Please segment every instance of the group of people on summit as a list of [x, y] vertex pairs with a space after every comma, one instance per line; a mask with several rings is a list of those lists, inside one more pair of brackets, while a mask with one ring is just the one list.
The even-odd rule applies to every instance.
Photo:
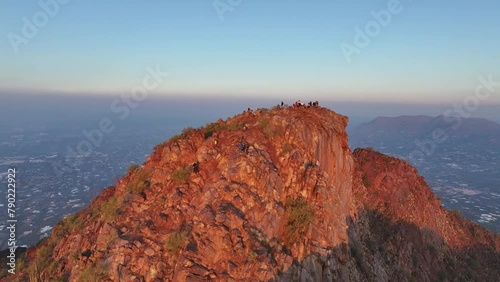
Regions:
[[[300, 100], [297, 100], [293, 105], [292, 107], [295, 108], [304, 107], [308, 108], [312, 107], [317, 108], [319, 107], [319, 102], [317, 101], [314, 102], [310, 101], [307, 105]], [[283, 106], [283, 101], [282, 104]]]
[[[302, 100], [298, 100], [290, 107], [295, 108], [302, 108], [300, 107], [308, 108], [318, 108], [319, 106], [319, 102], [317, 101], [310, 101], [310, 102], [306, 104], [301, 101]], [[240, 152], [249, 153], [250, 144], [246, 141], [245, 140], [243, 135], [240, 140], [237, 144], [238, 149]], [[192, 169], [194, 173], [199, 173], [200, 167], [200, 162], [196, 162], [192, 164]], [[289, 105], [285, 105], [283, 101], [282, 100], [280, 105], [277, 105], [281, 108], [289, 107], [287, 106]], [[253, 113], [253, 111], [250, 107], [246, 110], [251, 113]], [[215, 141], [215, 144], [217, 144], [217, 141]]]

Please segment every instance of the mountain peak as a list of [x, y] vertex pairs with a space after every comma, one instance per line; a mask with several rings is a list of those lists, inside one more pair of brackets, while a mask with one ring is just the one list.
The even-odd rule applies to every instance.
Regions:
[[[345, 128], [349, 119], [325, 108], [285, 107], [251, 111], [195, 129], [189, 128], [165, 143], [158, 145], [142, 166], [135, 166], [114, 186], [108, 188], [84, 210], [58, 224], [49, 239], [28, 251], [29, 269], [20, 275], [32, 275], [42, 280], [65, 277], [71, 281], [107, 280], [111, 281], [220, 280], [312, 280], [405, 280], [413, 277], [419, 280], [428, 280], [442, 272], [446, 275], [468, 275], [488, 279], [499, 275], [498, 268], [486, 269], [474, 266], [461, 270], [464, 261], [459, 255], [493, 266], [498, 257], [499, 245], [497, 236], [461, 218], [454, 219], [443, 209], [416, 170], [403, 161], [368, 150], [356, 150], [353, 155], [348, 146]], [[384, 232], [372, 226], [382, 222], [399, 235], [412, 230], [410, 237], [385, 237]], [[417, 268], [411, 260], [412, 254], [423, 265]], [[444, 214], [446, 218], [430, 219], [436, 212]], [[385, 180], [383, 173], [393, 173], [393, 180]], [[407, 210], [403, 202], [411, 199], [412, 203]], [[452, 225], [453, 235], [445, 229]], [[400, 253], [397, 248], [407, 248], [406, 252]], [[447, 258], [455, 259], [453, 264]]]

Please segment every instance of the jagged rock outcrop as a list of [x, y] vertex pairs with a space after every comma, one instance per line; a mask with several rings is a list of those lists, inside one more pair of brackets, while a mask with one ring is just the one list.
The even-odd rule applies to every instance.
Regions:
[[[345, 129], [348, 119], [325, 108], [282, 108], [249, 112], [196, 129], [188, 129], [158, 147], [141, 167], [131, 167], [127, 175], [114, 186], [106, 189], [84, 210], [58, 224], [50, 238], [27, 252], [28, 268], [16, 278], [60, 279], [72, 281], [306, 281], [433, 281], [438, 279], [500, 281], [499, 259], [500, 243], [498, 236], [466, 220], [459, 215], [445, 210], [414, 168], [405, 162], [370, 150], [356, 150], [353, 154], [348, 146]], [[199, 172], [193, 171], [192, 163], [199, 163]]]

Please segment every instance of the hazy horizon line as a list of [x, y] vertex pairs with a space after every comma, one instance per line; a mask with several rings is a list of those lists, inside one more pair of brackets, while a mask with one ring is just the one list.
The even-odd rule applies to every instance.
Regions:
[[[303, 102], [311, 101], [330, 102], [352, 104], [363, 104], [384, 105], [388, 106], [393, 105], [405, 105], [434, 106], [438, 107], [443, 106], [453, 106], [453, 104], [462, 102], [463, 99], [448, 101], [421, 101], [395, 100], [363, 99], [365, 100], [357, 99], [348, 100], [341, 98], [335, 97], [335, 94], [340, 92], [333, 93], [328, 97], [317, 95], [309, 95], [304, 94], [302, 97], [297, 94], [291, 96], [284, 93], [280, 94], [258, 95], [254, 95], [250, 93], [234, 93], [236, 94], [222, 93], [218, 94], [212, 93], [204, 93], [178, 92], [174, 93], [158, 92], [153, 92], [148, 94], [148, 99], [161, 100], [170, 100], [168, 99], [183, 100], [195, 99], [200, 101], [207, 100], [220, 99], [244, 101], [273, 101], [273, 103], [279, 103], [282, 101], [286, 103], [290, 103], [299, 99], [304, 100]], [[54, 97], [66, 99], [91, 98], [99, 98], [104, 100], [117, 97], [128, 93], [126, 91], [118, 92], [97, 92], [49, 90], [13, 89], [0, 89], [0, 96], [19, 95], [27, 97]], [[488, 107], [495, 106], [500, 106], [500, 101], [493, 101], [483, 105]]]

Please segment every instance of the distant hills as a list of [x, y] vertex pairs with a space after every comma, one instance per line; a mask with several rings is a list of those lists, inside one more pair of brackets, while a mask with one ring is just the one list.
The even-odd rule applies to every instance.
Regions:
[[440, 116], [435, 117], [421, 115], [417, 116], [379, 117], [370, 122], [357, 126], [350, 132], [350, 136], [354, 138], [359, 138], [379, 135], [384, 137], [398, 135], [401, 137], [426, 138], [431, 138], [435, 135], [441, 135], [453, 141], [468, 142], [484, 146], [496, 146], [500, 145], [500, 124], [486, 119], [478, 118], [467, 118]]

